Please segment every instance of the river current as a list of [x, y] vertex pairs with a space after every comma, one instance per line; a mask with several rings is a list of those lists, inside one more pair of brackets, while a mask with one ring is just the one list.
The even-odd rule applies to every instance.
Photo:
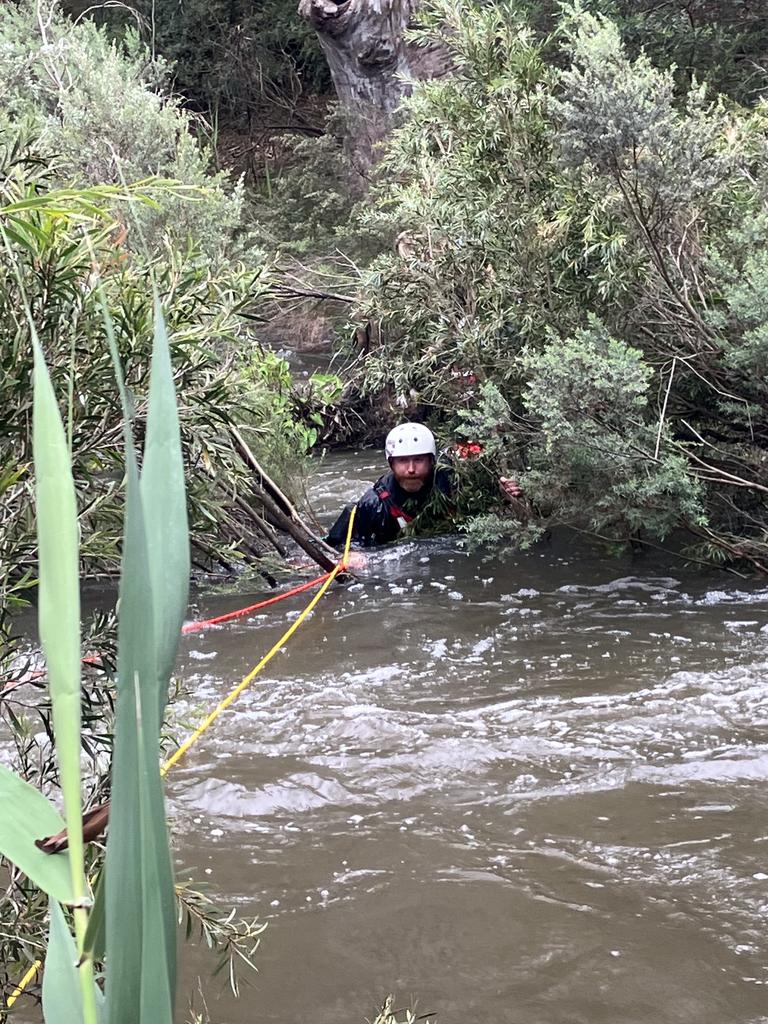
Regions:
[[[768, 587], [654, 556], [620, 561], [562, 538], [517, 555], [467, 550], [459, 537], [399, 544], [376, 552], [357, 582], [333, 588], [283, 651], [168, 777], [178, 874], [201, 881], [225, 905], [269, 923], [255, 958], [259, 969], [237, 1001], [221, 981], [204, 981], [211, 1020], [230, 1024], [361, 1024], [388, 994], [445, 1024], [751, 1024], [768, 1021]], [[250, 670], [307, 602], [303, 595], [251, 617], [184, 638], [179, 669], [187, 691], [179, 714], [193, 723]], [[372, 457], [341, 456], [323, 462], [311, 482], [311, 499], [324, 523], [381, 470]], [[210, 965], [209, 953], [182, 945], [183, 994]], [[197, 597], [194, 617], [229, 611], [259, 596]]]

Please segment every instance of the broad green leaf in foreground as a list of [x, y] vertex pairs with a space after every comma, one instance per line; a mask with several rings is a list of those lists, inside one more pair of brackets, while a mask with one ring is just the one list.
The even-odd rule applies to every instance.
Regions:
[[19, 868], [37, 886], [55, 900], [70, 904], [75, 902], [68, 853], [48, 855], [34, 846], [35, 840], [59, 833], [64, 827], [64, 821], [54, 806], [36, 789], [5, 767], [0, 764], [0, 853]]
[[[171, 1024], [175, 973], [175, 920], [172, 875], [159, 764], [160, 691], [169, 681], [158, 677], [154, 606], [157, 599], [152, 585], [145, 518], [128, 408], [112, 326], [105, 306], [105, 320], [124, 407], [126, 459], [126, 494], [118, 640], [118, 694], [112, 774], [112, 794], [106, 868], [106, 909], [107, 1003], [109, 1024]], [[141, 992], [136, 991], [135, 978], [142, 977]]]
[[50, 921], [48, 946], [43, 977], [42, 997], [44, 1017], [46, 1024], [81, 1024], [83, 1017], [82, 996], [77, 966], [78, 958], [76, 946], [59, 905], [54, 899], [49, 902]]
[[[106, 908], [107, 1000], [109, 1024], [171, 1024], [171, 1003], [154, 1006], [151, 1018], [140, 1012], [145, 1004], [134, 983], [138, 977], [156, 993], [163, 987], [157, 972], [164, 973], [167, 991], [172, 991], [175, 972], [175, 936], [169, 936], [163, 922], [173, 905], [172, 879], [159, 768], [159, 705], [154, 646], [153, 599], [135, 453], [129, 435], [126, 454], [126, 504], [120, 598], [117, 713], [112, 771], [112, 792], [106, 866]], [[145, 914], [149, 899], [162, 911], [147, 920]]]
[[[142, 911], [144, 935], [142, 953], [142, 983], [140, 1007], [142, 1024], [159, 1024], [163, 1021], [171, 1022], [175, 981], [175, 956], [172, 963], [168, 956], [170, 942], [175, 953], [175, 921], [172, 916], [172, 931], [168, 933], [167, 906], [157, 897], [167, 890], [173, 895], [172, 877], [166, 867], [168, 844], [164, 819], [162, 831], [156, 828], [153, 811], [152, 778], [140, 768], [137, 783], [142, 833], [141, 851], [142, 855]], [[137, 723], [137, 746], [140, 766], [146, 761], [145, 738], [141, 716]], [[137, 687], [136, 699], [138, 706], [139, 696]]]

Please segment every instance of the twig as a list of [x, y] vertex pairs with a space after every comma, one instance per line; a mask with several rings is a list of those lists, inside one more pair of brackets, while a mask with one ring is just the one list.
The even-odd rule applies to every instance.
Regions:
[[336, 293], [296, 288], [288, 285], [278, 284], [274, 288], [275, 293], [278, 297], [289, 298], [312, 298], [324, 300], [335, 301], [351, 304], [355, 302], [354, 298]]
[[283, 493], [264, 471], [236, 428], [233, 425], [230, 429], [237, 449], [244, 460], [258, 476], [258, 481], [254, 481], [254, 492], [278, 527], [288, 533], [305, 552], [324, 569], [329, 572], [335, 567], [338, 559], [337, 552], [311, 532]]
[[669, 378], [660, 418], [654, 455], [654, 460], [658, 461], [662, 433], [665, 420], [666, 411], [675, 370], [677, 357], [673, 357]]

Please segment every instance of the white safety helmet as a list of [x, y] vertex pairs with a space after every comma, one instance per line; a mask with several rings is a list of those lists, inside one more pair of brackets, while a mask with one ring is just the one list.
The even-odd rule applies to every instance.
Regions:
[[394, 457], [407, 456], [413, 456], [429, 454], [436, 458], [436, 445], [434, 436], [428, 428], [419, 423], [404, 423], [390, 430], [386, 438], [385, 445], [385, 455], [388, 460]]

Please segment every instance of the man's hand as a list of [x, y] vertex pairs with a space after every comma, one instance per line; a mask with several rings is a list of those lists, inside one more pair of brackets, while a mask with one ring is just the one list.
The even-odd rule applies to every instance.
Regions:
[[514, 478], [504, 477], [499, 477], [499, 486], [503, 496], [506, 500], [511, 501], [520, 500], [523, 496], [523, 491], [519, 484]]
[[368, 557], [361, 552], [355, 551], [350, 551], [347, 561], [347, 568], [354, 570], [361, 570], [367, 568], [368, 564]]

